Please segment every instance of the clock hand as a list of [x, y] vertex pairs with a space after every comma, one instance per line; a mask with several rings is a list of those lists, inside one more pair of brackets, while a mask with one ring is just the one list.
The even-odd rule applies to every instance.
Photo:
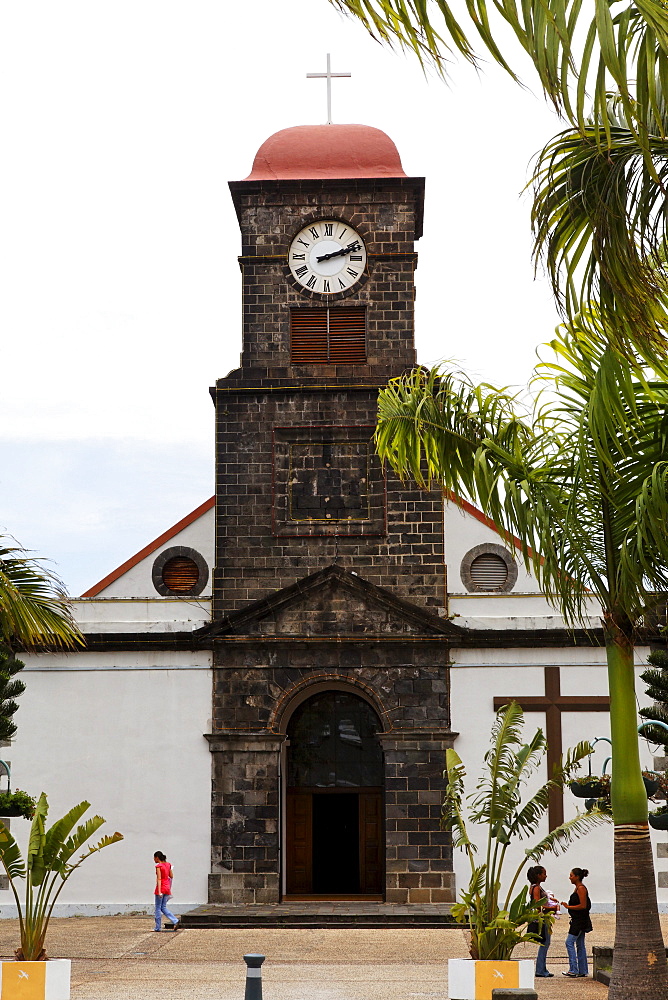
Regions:
[[361, 245], [358, 241], [354, 241], [346, 247], [334, 252], [317, 257], [317, 261], [319, 262], [331, 259], [337, 256], [346, 254], [361, 249]]

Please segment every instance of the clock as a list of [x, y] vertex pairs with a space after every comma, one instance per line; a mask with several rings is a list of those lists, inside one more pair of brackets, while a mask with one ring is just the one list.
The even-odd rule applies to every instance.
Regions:
[[366, 268], [367, 256], [363, 239], [352, 227], [339, 220], [322, 219], [307, 225], [293, 238], [288, 254], [288, 264], [295, 281], [305, 289], [327, 295], [340, 293], [348, 290], [361, 278]]

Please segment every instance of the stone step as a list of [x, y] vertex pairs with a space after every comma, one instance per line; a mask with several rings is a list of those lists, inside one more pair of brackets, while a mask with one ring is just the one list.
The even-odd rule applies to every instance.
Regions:
[[320, 928], [329, 926], [374, 928], [419, 926], [432, 928], [461, 926], [454, 921], [448, 904], [413, 905], [409, 904], [354, 904], [292, 903], [290, 904], [229, 906], [212, 904], [203, 905], [183, 914], [180, 921], [183, 929], [191, 928], [272, 927], [301, 928]]

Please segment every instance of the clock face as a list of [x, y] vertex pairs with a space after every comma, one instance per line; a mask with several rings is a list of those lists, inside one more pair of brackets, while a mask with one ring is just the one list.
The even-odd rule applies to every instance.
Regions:
[[309, 224], [294, 237], [289, 250], [288, 261], [291, 272], [296, 281], [306, 289], [323, 294], [335, 294], [349, 289], [362, 277], [366, 266], [367, 256], [364, 243], [360, 235], [351, 227], [340, 221], [323, 219]]

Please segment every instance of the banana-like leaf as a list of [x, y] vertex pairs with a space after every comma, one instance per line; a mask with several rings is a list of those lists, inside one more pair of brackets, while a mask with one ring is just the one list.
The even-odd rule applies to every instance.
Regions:
[[8, 877], [12, 880], [26, 877], [26, 866], [19, 847], [16, 841], [5, 824], [0, 820], [0, 861]]
[[[44, 864], [54, 870], [60, 871], [73, 852], [66, 854], [66, 840], [73, 828], [90, 807], [90, 803], [84, 800], [71, 809], [46, 832], [44, 847]], [[95, 830], [102, 824], [98, 823]], [[78, 844], [73, 850], [78, 850]], [[95, 831], [91, 830], [90, 836]]]
[[48, 813], [48, 802], [45, 793], [41, 793], [35, 808], [35, 813], [30, 829], [28, 846], [26, 854], [26, 864], [32, 885], [41, 885], [46, 871], [43, 856], [46, 837], [45, 830], [45, 824]]
[[[47, 797], [43, 792], [38, 801], [29, 837], [26, 862], [22, 857], [20, 849], [6, 826], [0, 821], [0, 861], [9, 877], [10, 884], [18, 909], [22, 955], [26, 961], [38, 960], [42, 956], [47, 928], [57, 899], [68, 878], [89, 856], [124, 838], [119, 832], [104, 836], [73, 863], [69, 860], [105, 821], [99, 815], [78, 826], [74, 834], [64, 842], [64, 838], [89, 807], [89, 803], [83, 802], [76, 806], [45, 832], [45, 822], [48, 812]], [[25, 879], [25, 897], [22, 903], [16, 883], [20, 879]]]
[[[63, 844], [58, 857], [60, 862], [64, 865], [68, 863], [70, 859], [90, 838], [103, 825], [105, 821], [101, 816], [93, 816], [84, 823], [78, 826], [73, 836], [71, 837]], [[90, 847], [87, 849], [92, 853]]]
[[447, 779], [442, 810], [442, 828], [452, 832], [453, 847], [466, 849], [472, 862], [472, 855], [476, 852], [476, 847], [470, 840], [466, 826], [463, 807], [464, 780], [466, 773], [464, 766], [457, 752], [449, 747], [446, 751], [446, 768], [445, 775]]

